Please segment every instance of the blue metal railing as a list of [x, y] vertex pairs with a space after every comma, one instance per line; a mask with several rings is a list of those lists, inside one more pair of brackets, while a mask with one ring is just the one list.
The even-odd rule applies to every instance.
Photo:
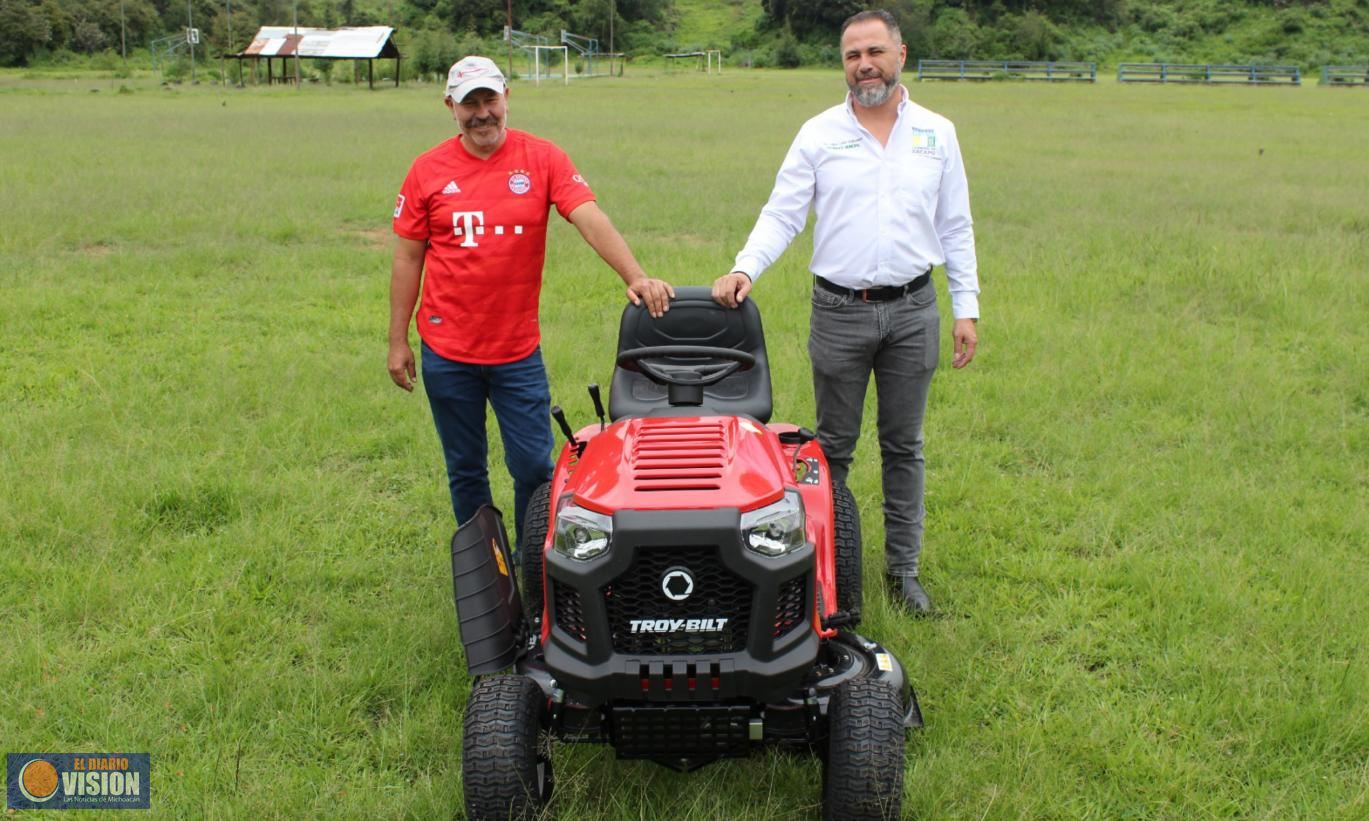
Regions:
[[1280, 65], [1183, 64], [1167, 63], [1124, 63], [1119, 65], [1117, 78], [1119, 82], [1190, 83], [1216, 84], [1221, 83], [1264, 85], [1301, 85], [1301, 70], [1298, 66]]
[[1097, 63], [1084, 62], [1028, 61], [937, 60], [918, 60], [917, 80], [991, 80], [995, 79], [1096, 82]]

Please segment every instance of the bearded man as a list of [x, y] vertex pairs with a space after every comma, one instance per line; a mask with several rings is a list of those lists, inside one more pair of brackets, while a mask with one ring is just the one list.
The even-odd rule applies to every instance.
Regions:
[[666, 282], [648, 277], [565, 152], [551, 142], [507, 126], [509, 88], [493, 60], [470, 55], [451, 66], [443, 100], [460, 133], [419, 156], [412, 165], [395, 203], [393, 229], [397, 237], [391, 272], [388, 371], [396, 386], [412, 392], [418, 372], [408, 330], [415, 320], [421, 340], [422, 377], [445, 460], [453, 512], [458, 525], [470, 520], [480, 506], [492, 503], [487, 465], [486, 406], [491, 406], [501, 431], [505, 464], [513, 480], [514, 510], [520, 545], [526, 508], [532, 493], [552, 476], [549, 384], [541, 352], [539, 309], [549, 215], [553, 207], [625, 282], [627, 298], [658, 317], [668, 310], [673, 288]]
[[931, 612], [931, 601], [919, 579], [924, 517], [923, 417], [939, 353], [939, 317], [930, 272], [944, 264], [953, 316], [953, 368], [964, 368], [975, 357], [979, 286], [967, 181], [954, 127], [949, 120], [914, 103], [898, 79], [907, 54], [897, 22], [887, 11], [873, 10], [855, 14], [842, 25], [841, 50], [849, 92], [844, 101], [811, 119], [801, 128], [781, 166], [771, 194], [731, 272], [714, 281], [713, 297], [731, 308], [745, 299], [758, 275], [774, 263], [805, 225], [810, 205], [816, 212], [809, 349], [817, 415], [817, 431], [835, 483], [846, 481], [861, 428], [865, 394], [873, 372], [877, 391], [878, 437], [881, 452], [886, 575], [894, 598], [918, 615]]

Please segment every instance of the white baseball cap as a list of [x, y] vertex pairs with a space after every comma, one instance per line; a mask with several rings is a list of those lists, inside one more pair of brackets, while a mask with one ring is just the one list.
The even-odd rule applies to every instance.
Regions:
[[467, 56], [456, 63], [450, 68], [444, 96], [460, 103], [471, 91], [480, 88], [486, 88], [502, 95], [507, 89], [504, 76], [494, 62], [488, 58], [479, 56]]

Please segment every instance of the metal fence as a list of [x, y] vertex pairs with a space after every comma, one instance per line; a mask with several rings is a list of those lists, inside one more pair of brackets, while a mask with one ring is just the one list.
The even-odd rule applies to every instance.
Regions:
[[1361, 65], [1346, 66], [1342, 65], [1328, 65], [1322, 67], [1321, 80], [1321, 85], [1352, 86], [1369, 86], [1369, 66]]
[[1117, 78], [1119, 82], [1186, 83], [1217, 84], [1223, 83], [1261, 85], [1301, 85], [1301, 70], [1298, 66], [1278, 65], [1239, 65], [1148, 63], [1124, 63], [1119, 65]]
[[1096, 63], [1084, 62], [997, 61], [918, 60], [917, 80], [994, 80], [998, 79], [1015, 80], [1068, 81], [1096, 82], [1097, 74]]

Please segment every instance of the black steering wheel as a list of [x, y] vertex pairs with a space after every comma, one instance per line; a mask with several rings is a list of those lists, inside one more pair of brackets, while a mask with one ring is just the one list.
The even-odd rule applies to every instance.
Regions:
[[[620, 352], [617, 357], [617, 365], [625, 370], [641, 373], [658, 384], [688, 387], [705, 387], [714, 384], [739, 371], [749, 370], [755, 363], [755, 357], [748, 352], [724, 347], [685, 345], [662, 345], [634, 348]], [[667, 362], [666, 359], [692, 359], [696, 362]]]

